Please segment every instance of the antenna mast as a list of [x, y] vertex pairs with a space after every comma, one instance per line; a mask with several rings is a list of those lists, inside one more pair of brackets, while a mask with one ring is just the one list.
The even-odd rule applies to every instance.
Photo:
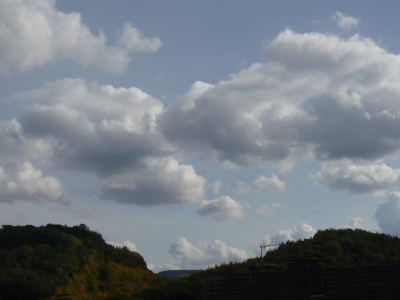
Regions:
[[264, 271], [264, 264], [263, 253], [263, 249], [264, 249], [268, 247], [279, 246], [276, 244], [271, 244], [267, 245], [265, 241], [262, 241], [260, 245], [261, 257], [260, 255], [261, 263], [261, 270]]

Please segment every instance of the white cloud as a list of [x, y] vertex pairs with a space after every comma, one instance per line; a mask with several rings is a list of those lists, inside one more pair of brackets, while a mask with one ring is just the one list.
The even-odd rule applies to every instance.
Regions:
[[244, 215], [243, 211], [245, 207], [244, 203], [240, 203], [228, 196], [222, 196], [213, 200], [203, 200], [198, 207], [197, 212], [201, 215], [215, 217], [213, 218], [217, 220], [234, 219], [241, 219]]
[[136, 52], [156, 52], [162, 44], [159, 38], [145, 38], [140, 31], [129, 24], [125, 24], [120, 34], [118, 46], [108, 46], [106, 36], [101, 31], [96, 37], [81, 20], [81, 14], [72, 12], [67, 14], [57, 10], [54, 0], [33, 0], [29, 1], [19, 0], [0, 1], [0, 50], [2, 54], [0, 58], [0, 73], [6, 74], [13, 69], [24, 71], [30, 70], [37, 66], [42, 66], [59, 59], [69, 59], [73, 60], [83, 67], [96, 67], [102, 70], [117, 73], [123, 72], [130, 63], [132, 54]]
[[345, 39], [333, 35], [317, 33], [298, 34], [290, 30], [284, 30], [266, 47], [269, 63], [257, 63], [214, 85], [198, 82], [193, 85], [189, 92], [175, 102], [157, 118], [160, 129], [167, 138], [187, 151], [202, 151], [203, 155], [217, 160], [223, 164], [238, 165], [256, 165], [263, 163], [288, 171], [297, 161], [304, 159], [314, 159], [321, 161], [344, 159], [369, 161], [382, 159], [400, 153], [400, 135], [398, 129], [400, 125], [400, 108], [398, 83], [400, 79], [400, 56], [389, 53], [370, 39], [355, 36]]
[[[45, 148], [50, 149], [52, 163], [67, 168], [94, 172], [101, 178], [113, 176], [125, 184], [135, 169], [142, 172], [152, 159], [161, 160], [174, 155], [179, 151], [195, 151], [229, 166], [252, 165], [262, 163], [287, 170], [301, 159], [313, 159], [323, 163], [323, 168], [314, 178], [334, 189], [341, 189], [361, 193], [380, 193], [387, 188], [396, 186], [398, 170], [380, 163], [387, 157], [397, 156], [400, 150], [400, 116], [399, 89], [400, 71], [400, 56], [391, 54], [371, 40], [355, 36], [345, 40], [333, 35], [317, 33], [298, 34], [290, 30], [284, 30], [266, 48], [269, 58], [269, 63], [256, 63], [225, 80], [213, 85], [197, 81], [186, 94], [165, 110], [161, 102], [136, 88], [118, 88], [106, 85], [101, 86], [78, 79], [68, 79], [46, 84], [40, 89], [18, 94], [14, 99], [22, 102], [27, 109], [25, 114], [14, 123], [21, 127], [14, 131], [31, 143], [35, 142]], [[264, 176], [255, 181], [253, 187], [241, 181], [242, 192], [254, 191], [255, 187], [283, 189], [283, 182], [271, 175], [269, 179]], [[329, 162], [346, 160], [349, 166], [340, 166], [336, 173], [334, 167], [327, 167]], [[10, 143], [10, 154], [16, 143], [12, 133], [7, 138]], [[109, 182], [105, 179], [103, 187], [109, 187]], [[359, 163], [371, 161], [369, 166]]]
[[111, 241], [107, 241], [107, 243], [116, 247], [127, 247], [130, 251], [137, 252], [137, 246], [132, 242], [128, 240], [124, 240], [126, 241], [119, 242]]
[[157, 52], [162, 44], [161, 40], [158, 38], [152, 37], [154, 38], [148, 38], [144, 37], [142, 33], [139, 30], [128, 23], [124, 25], [120, 38], [120, 43], [125, 46], [126, 49], [134, 53], [137, 52]]
[[215, 240], [211, 243], [202, 243], [201, 241], [197, 247], [192, 244], [184, 238], [179, 238], [176, 242], [170, 245], [169, 252], [174, 259], [174, 263], [182, 268], [202, 268], [219, 263], [233, 261], [242, 261], [248, 258], [248, 256], [246, 252], [235, 247], [228, 246], [225, 242]]
[[361, 221], [362, 223], [362, 218], [360, 217], [354, 217], [352, 221], [350, 221], [349, 225], [344, 227], [354, 229], [359, 228], [363, 228], [360, 225]]
[[272, 173], [270, 177], [266, 177], [262, 175], [255, 179], [253, 183], [256, 190], [283, 190], [286, 188], [286, 184], [277, 177], [277, 175]]
[[95, 172], [101, 180], [95, 190], [95, 195], [100, 199], [114, 200], [118, 202], [151, 206], [161, 204], [180, 204], [198, 202], [204, 199], [205, 179], [198, 175], [192, 166], [181, 164], [172, 156], [176, 150], [172, 145], [166, 142], [156, 126], [156, 118], [163, 109], [162, 103], [136, 88], [118, 88], [108, 85], [100, 86], [94, 83], [88, 83], [81, 79], [65, 79], [52, 83], [48, 83], [39, 89], [20, 93], [13, 98], [15, 101], [24, 103], [26, 111], [20, 119], [23, 133], [31, 139], [48, 140], [52, 155], [48, 161], [57, 166], [69, 169]]
[[337, 26], [343, 29], [348, 30], [355, 26], [356, 26], [360, 23], [360, 19], [355, 18], [351, 16], [349, 16], [343, 13], [337, 11], [332, 15], [332, 19], [337, 23]]
[[240, 194], [246, 194], [251, 192], [252, 190], [251, 186], [245, 182], [243, 181], [231, 181], [233, 182], [229, 182], [229, 191], [231, 191]]
[[179, 164], [177, 160], [171, 157], [159, 159], [147, 159], [142, 168], [137, 168], [131, 172], [119, 174], [105, 179], [95, 191], [95, 195], [100, 199], [109, 200], [114, 200], [122, 203], [131, 204], [136, 204], [146, 206], [151, 206], [163, 204], [182, 204], [198, 202], [203, 199], [205, 182], [204, 178], [196, 173], [193, 167], [190, 165]]
[[215, 181], [212, 186], [212, 189], [215, 196], [219, 195], [220, 189], [222, 185], [223, 184], [219, 181]]
[[148, 263], [147, 265], [148, 269], [149, 269], [155, 273], [168, 270], [178, 270], [182, 269], [181, 267], [169, 262], [165, 262], [163, 263]]
[[312, 228], [312, 226], [305, 223], [304, 223], [299, 226], [295, 227], [291, 229], [282, 230], [272, 236], [268, 235], [262, 241], [268, 244], [278, 244], [283, 243], [287, 241], [295, 241], [300, 239], [304, 239], [311, 238], [316, 232], [316, 230]]
[[171, 146], [164, 142], [163, 138], [157, 131], [155, 121], [157, 115], [161, 113], [163, 106], [160, 102], [137, 88], [118, 88], [108, 85], [100, 86], [94, 83], [88, 83], [81, 79], [65, 79], [52, 83], [48, 83], [39, 89], [20, 93], [14, 97], [14, 101], [25, 103], [26, 112], [20, 119], [25, 135], [39, 140], [52, 139], [53, 164], [67, 168], [94, 172], [100, 176], [116, 173], [130, 169], [149, 156], [164, 156], [172, 151]]
[[260, 208], [256, 210], [256, 212], [258, 215], [266, 217], [266, 216], [270, 216], [274, 215], [277, 209], [281, 207], [282, 206], [278, 203], [274, 203], [271, 205], [264, 205]]
[[347, 163], [332, 167], [324, 166], [319, 172], [311, 176], [313, 178], [318, 182], [326, 185], [333, 190], [345, 190], [351, 193], [362, 194], [370, 194], [381, 195], [387, 189], [393, 187], [398, 186], [400, 182], [400, 169], [394, 169], [384, 164], [378, 164], [358, 165]]
[[400, 235], [400, 192], [391, 192], [387, 194], [387, 200], [379, 204], [379, 205], [375, 213], [375, 217], [377, 221], [379, 227], [383, 232], [394, 235]]
[[3, 202], [25, 201], [40, 202], [55, 202], [62, 203], [66, 201], [66, 197], [62, 185], [57, 178], [46, 176], [42, 176], [41, 170], [35, 169], [29, 161], [24, 162], [15, 167], [11, 176], [5, 173], [4, 169], [0, 167], [0, 201]]
[[270, 178], [263, 175], [258, 176], [253, 182], [253, 186], [243, 181], [233, 181], [229, 183], [229, 190], [236, 193], [241, 194], [247, 194], [253, 192], [269, 191], [274, 190], [278, 190], [283, 191], [286, 187], [286, 183], [280, 180], [277, 175], [272, 173]]
[[11, 119], [13, 120], [0, 122], [0, 161], [3, 162], [24, 160], [33, 158], [34, 159], [47, 160], [51, 158], [52, 154], [52, 150], [50, 144], [41, 138], [26, 136], [23, 131], [23, 127], [17, 119]]

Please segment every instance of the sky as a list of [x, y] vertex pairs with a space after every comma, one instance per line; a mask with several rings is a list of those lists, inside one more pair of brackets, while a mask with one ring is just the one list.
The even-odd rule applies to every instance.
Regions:
[[213, 0], [189, 1], [0, 0], [0, 223], [9, 225], [84, 224], [101, 233], [108, 243], [129, 248], [142, 254], [151, 269], [156, 272], [169, 269], [200, 269], [220, 262], [239, 261], [259, 255], [260, 243], [278, 243], [312, 237], [316, 231], [331, 228], [358, 228], [395, 235], [400, 234], [400, 47], [398, 35], [400, 3], [396, 1], [261, 1]]

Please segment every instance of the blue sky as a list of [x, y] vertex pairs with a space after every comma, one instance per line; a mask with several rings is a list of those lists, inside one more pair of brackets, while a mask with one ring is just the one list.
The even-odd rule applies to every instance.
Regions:
[[311, 237], [317, 229], [349, 227], [399, 234], [400, 216], [400, 88], [400, 43], [397, 35], [399, 3], [392, 1], [383, 3], [358, 1], [117, 1], [0, 1], [0, 223], [13, 225], [58, 223], [72, 225], [84, 223], [115, 245], [126, 245], [140, 252], [154, 271], [184, 268], [203, 268], [211, 264], [254, 257], [261, 241], [276, 243]]

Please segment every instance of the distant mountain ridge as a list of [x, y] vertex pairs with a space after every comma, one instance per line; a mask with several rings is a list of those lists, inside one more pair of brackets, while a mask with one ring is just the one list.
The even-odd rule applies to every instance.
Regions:
[[195, 272], [198, 272], [202, 270], [166, 270], [157, 273], [159, 276], [163, 276], [172, 279], [176, 279], [182, 276], [189, 275]]

